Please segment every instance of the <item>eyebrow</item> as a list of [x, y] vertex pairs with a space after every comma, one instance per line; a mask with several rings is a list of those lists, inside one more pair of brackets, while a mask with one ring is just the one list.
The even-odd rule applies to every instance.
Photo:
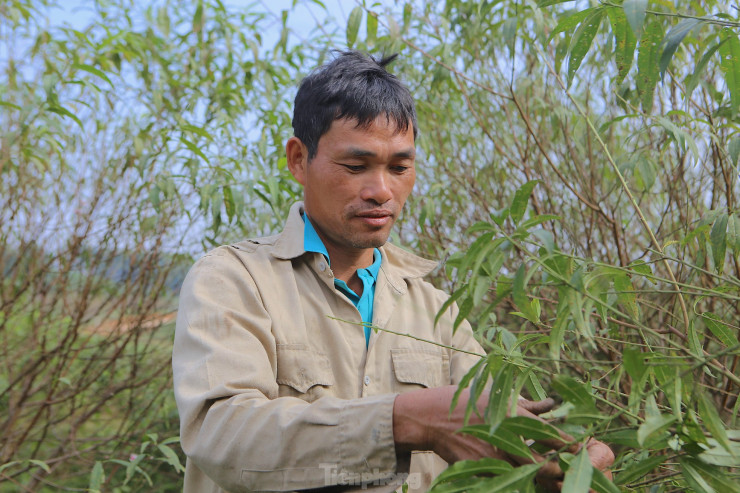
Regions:
[[[371, 151], [359, 148], [349, 148], [344, 154], [349, 157], [359, 158], [366, 157], [376, 157], [376, 153]], [[401, 158], [410, 159], [415, 157], [415, 149], [411, 148], [397, 152], [392, 155], [393, 158]]]

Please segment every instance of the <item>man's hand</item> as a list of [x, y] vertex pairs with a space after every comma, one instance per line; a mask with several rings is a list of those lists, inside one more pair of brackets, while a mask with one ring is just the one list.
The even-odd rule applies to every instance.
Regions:
[[[455, 385], [400, 394], [395, 401], [393, 413], [393, 429], [397, 452], [408, 452], [412, 450], [432, 450], [450, 464], [462, 460], [474, 460], [486, 457], [492, 457], [504, 460], [514, 465], [526, 464], [532, 460], [508, 454], [479, 439], [457, 432], [463, 427], [465, 412], [470, 395], [468, 388], [462, 392], [456, 408], [450, 413], [452, 399], [457, 389]], [[558, 490], [563, 476], [563, 472], [556, 461], [548, 459], [532, 451], [536, 462], [548, 461], [538, 472], [538, 481], [547, 488]], [[592, 438], [586, 445], [593, 466], [604, 472], [609, 478], [611, 475], [607, 468], [614, 462], [614, 455], [608, 446]], [[552, 409], [554, 402], [551, 398], [536, 402], [520, 399], [517, 403], [517, 415], [543, 420], [537, 416]], [[561, 440], [544, 440], [538, 441], [553, 450], [567, 450], [576, 454], [581, 447], [571, 436], [561, 432]], [[477, 402], [478, 411], [482, 414], [489, 397], [486, 391]], [[474, 412], [470, 417], [468, 424], [479, 424], [483, 421]]]

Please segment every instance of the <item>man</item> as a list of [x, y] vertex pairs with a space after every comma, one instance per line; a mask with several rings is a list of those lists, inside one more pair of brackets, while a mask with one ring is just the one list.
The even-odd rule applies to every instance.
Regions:
[[[395, 491], [407, 478], [409, 485], [422, 492], [444, 464], [437, 455], [449, 462], [493, 456], [515, 461], [481, 441], [455, 432], [461, 427], [466, 394], [454, 414], [448, 414], [455, 386], [483, 352], [467, 323], [452, 331], [456, 310], [449, 310], [435, 327], [434, 318], [447, 297], [422, 279], [436, 265], [385, 242], [414, 185], [416, 117], [413, 100], [407, 89], [383, 67], [394, 57], [378, 61], [355, 52], [347, 52], [303, 80], [296, 96], [293, 123], [295, 135], [285, 144], [289, 169], [304, 189], [304, 201], [292, 207], [284, 231], [276, 236], [246, 241], [214, 250], [195, 263], [183, 285], [173, 355], [175, 393], [181, 417], [181, 441], [188, 458], [185, 492], [286, 491], [330, 487], [337, 491], [360, 489]], [[527, 415], [543, 410], [538, 404], [521, 401], [518, 412]], [[384, 330], [373, 333], [361, 324], [368, 321]], [[604, 469], [609, 457], [593, 462]], [[410, 451], [418, 451], [412, 461], [408, 476]]]

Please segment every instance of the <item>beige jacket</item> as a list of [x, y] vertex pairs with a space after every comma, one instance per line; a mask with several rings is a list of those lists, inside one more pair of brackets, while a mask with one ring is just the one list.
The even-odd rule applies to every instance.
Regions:
[[[424, 490], [445, 463], [434, 454], [415, 455], [409, 476], [407, 466], [397, 463], [392, 430], [393, 401], [398, 392], [457, 383], [479, 358], [414, 339], [385, 332], [372, 333], [367, 351], [362, 327], [360, 314], [354, 305], [334, 287], [334, 275], [321, 254], [304, 252], [300, 202], [291, 209], [284, 232], [279, 235], [220, 247], [205, 255], [192, 267], [182, 287], [173, 354], [174, 390], [181, 421], [181, 444], [188, 458], [185, 481], [185, 493], [260, 491], [286, 491], [340, 485], [331, 491], [362, 489], [393, 492], [406, 478], [413, 490]], [[447, 296], [421, 279], [437, 265], [388, 244], [380, 248], [383, 259], [376, 286], [373, 323], [379, 327], [475, 352], [483, 353], [466, 323], [452, 336], [455, 311], [447, 311], [435, 329], [434, 318]]]

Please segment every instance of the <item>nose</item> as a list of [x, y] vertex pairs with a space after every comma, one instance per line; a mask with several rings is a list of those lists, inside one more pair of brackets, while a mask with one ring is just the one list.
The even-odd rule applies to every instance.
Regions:
[[367, 174], [367, 181], [364, 183], [361, 194], [361, 198], [365, 201], [371, 201], [380, 204], [384, 204], [393, 198], [390, 181], [390, 179], [384, 171], [379, 170], [375, 172]]

